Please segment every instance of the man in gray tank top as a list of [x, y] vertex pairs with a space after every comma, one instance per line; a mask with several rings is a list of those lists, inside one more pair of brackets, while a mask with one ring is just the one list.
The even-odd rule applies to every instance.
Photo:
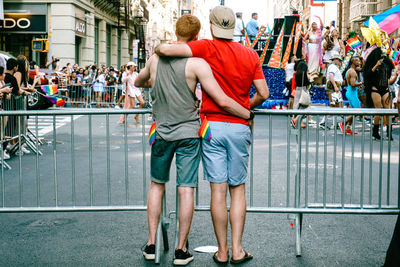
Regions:
[[[179, 239], [175, 252], [174, 265], [185, 265], [192, 261], [193, 257], [186, 247], [194, 210], [194, 190], [198, 181], [198, 170], [200, 158], [200, 139], [199, 135], [200, 121], [196, 104], [195, 90], [197, 82], [201, 83], [203, 89], [220, 107], [236, 116], [246, 119], [250, 118], [250, 111], [243, 107], [225, 94], [214, 78], [210, 67], [205, 60], [198, 58], [163, 58], [153, 55], [149, 60], [144, 68], [136, 79], [135, 86], [141, 87], [148, 86], [153, 88], [151, 93], [153, 101], [153, 117], [156, 127], [156, 140], [151, 149], [151, 183], [148, 196], [147, 205], [149, 234], [147, 244], [142, 253], [147, 260], [153, 260], [155, 256], [155, 241], [157, 226], [161, 211], [162, 198], [165, 188], [165, 184], [169, 179], [169, 171], [173, 157], [176, 155], [177, 182], [179, 198]], [[200, 28], [200, 21], [193, 15], [184, 15], [176, 22], [176, 33], [179, 43], [185, 43], [197, 39]]]

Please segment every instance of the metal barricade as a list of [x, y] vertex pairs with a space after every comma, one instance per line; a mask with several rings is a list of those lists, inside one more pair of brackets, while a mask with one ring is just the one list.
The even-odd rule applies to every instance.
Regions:
[[[304, 110], [268, 110], [258, 111], [250, 149], [249, 180], [247, 186], [247, 211], [255, 213], [287, 213], [294, 222], [296, 233], [296, 256], [301, 256], [301, 242], [302, 222], [304, 214], [398, 214], [400, 205], [399, 160], [400, 141], [397, 128], [394, 141], [388, 138], [377, 141], [372, 140], [372, 127], [364, 119], [360, 122], [353, 119], [352, 129], [357, 135], [342, 134], [335, 124], [348, 116], [395, 116], [396, 110], [368, 109], [328, 109], [318, 110], [308, 109]], [[152, 110], [125, 110], [93, 109], [89, 110], [59, 110], [55, 111], [3, 112], [2, 116], [32, 116], [35, 121], [34, 133], [39, 134], [38, 126], [40, 118], [44, 116], [52, 122], [52, 131], [43, 137], [48, 145], [42, 156], [36, 154], [36, 160], [24, 162], [24, 167], [34, 170], [29, 172], [22, 168], [23, 158], [19, 158], [19, 172], [1, 170], [0, 212], [54, 212], [146, 210], [147, 191], [149, 183], [149, 153], [147, 134], [150, 124], [145, 118]], [[209, 184], [200, 180], [195, 197], [195, 211], [209, 211]], [[165, 233], [169, 215], [178, 211], [166, 212], [167, 205], [164, 201], [157, 239], [156, 263], [160, 255], [161, 231]], [[315, 126], [309, 126], [305, 129], [291, 127], [292, 114], [302, 116], [305, 124], [309, 123], [309, 114], [318, 122]], [[123, 126], [115, 124], [121, 114], [137, 114], [141, 115], [141, 123], [128, 122], [126, 117]], [[320, 129], [318, 123], [327, 115], [325, 125], [332, 124], [336, 127]], [[68, 119], [64, 126], [58, 125], [58, 118]], [[391, 119], [387, 133], [392, 134]], [[380, 134], [384, 136], [382, 119]], [[4, 179], [8, 176], [20, 179]], [[168, 241], [163, 246], [168, 249]]]
[[87, 108], [88, 106], [88, 97], [90, 97], [90, 91], [91, 85], [69, 85], [67, 88], [67, 99], [66, 104], [74, 108]]
[[[10, 116], [1, 116], [0, 121], [1, 136], [0, 141], [1, 139], [1, 157], [0, 155], [1, 162], [6, 168], [11, 169], [10, 165], [4, 161], [4, 157], [3, 144], [8, 144], [9, 150], [9, 154], [12, 155], [16, 154], [19, 150], [19, 156], [23, 155], [21, 154], [21, 146], [25, 144], [35, 153], [42, 154], [34, 144], [36, 136], [29, 131], [27, 127], [27, 115], [12, 115]], [[2, 100], [2, 105], [3, 113], [9, 111], [21, 111], [25, 112], [27, 109], [27, 97], [22, 95], [18, 96], [12, 95], [14, 94], [10, 94], [5, 96]]]

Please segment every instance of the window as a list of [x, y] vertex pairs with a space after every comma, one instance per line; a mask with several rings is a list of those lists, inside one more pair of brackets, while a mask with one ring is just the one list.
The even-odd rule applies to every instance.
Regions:
[[117, 43], [117, 68], [120, 68], [121, 64], [121, 32], [122, 31], [118, 30]]
[[106, 27], [106, 66], [110, 66], [111, 64], [111, 25], [107, 24]]
[[95, 23], [94, 40], [94, 60], [97, 65], [99, 62], [99, 19], [95, 19]]

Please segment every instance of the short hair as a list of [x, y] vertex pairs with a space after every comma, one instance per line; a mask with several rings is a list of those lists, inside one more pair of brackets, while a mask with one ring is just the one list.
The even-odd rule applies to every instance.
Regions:
[[236, 15], [237, 19], [238, 18], [242, 17], [242, 13], [241, 12], [237, 12]]
[[251, 17], [252, 15], [252, 17], [258, 15], [258, 13], [252, 13]]
[[13, 58], [9, 58], [7, 61], [6, 66], [7, 70], [9, 70], [9, 71], [18, 66], [18, 64], [17, 60]]
[[355, 56], [353, 58], [352, 56], [350, 63], [351, 61], [351, 65], [352, 63], [353, 65], [356, 60], [360, 60], [360, 57], [359, 56]]
[[192, 40], [199, 32], [201, 27], [201, 23], [197, 17], [189, 14], [185, 14], [178, 19], [176, 23], [176, 34], [178, 38], [182, 38], [188, 41]]
[[0, 75], [3, 75], [4, 71], [4, 67], [2, 66], [0, 66]]

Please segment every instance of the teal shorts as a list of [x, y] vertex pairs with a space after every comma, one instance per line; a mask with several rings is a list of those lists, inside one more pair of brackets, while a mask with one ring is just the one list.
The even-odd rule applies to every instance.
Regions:
[[248, 174], [249, 149], [251, 142], [251, 132], [249, 126], [243, 124], [212, 121], [209, 121], [212, 136], [210, 142], [203, 140], [202, 145], [202, 161], [204, 169], [204, 179], [213, 183], [227, 183], [231, 186], [237, 186], [243, 184], [247, 181]]
[[150, 165], [151, 179], [154, 182], [163, 184], [169, 182], [171, 164], [174, 156], [176, 156], [177, 186], [186, 187], [196, 187], [198, 182], [198, 172], [200, 160], [201, 144], [200, 138], [192, 138], [173, 141], [167, 141], [157, 138], [151, 148], [151, 161]]

